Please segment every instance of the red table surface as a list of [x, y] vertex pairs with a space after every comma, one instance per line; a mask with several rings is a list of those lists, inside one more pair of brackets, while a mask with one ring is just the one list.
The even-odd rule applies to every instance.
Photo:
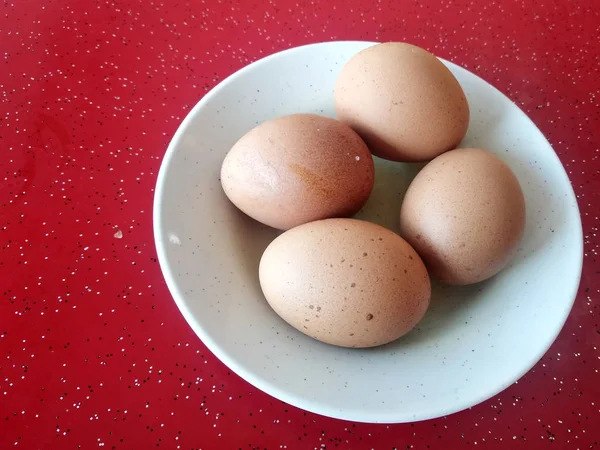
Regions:
[[[362, 2], [272, 0], [268, 2], [201, 0], [192, 2], [125, 0], [5, 0], [0, 6], [0, 175], [0, 271], [0, 449], [84, 449], [101, 447], [111, 449], [334, 449], [459, 449], [470, 447], [525, 449], [535, 448], [600, 449], [600, 350], [598, 250], [600, 111], [600, 4], [596, 1], [390, 1]], [[383, 425], [351, 423], [306, 413], [266, 395], [240, 379], [211, 354], [184, 321], [165, 286], [156, 257], [152, 231], [152, 201], [157, 172], [169, 140], [188, 111], [212, 87], [239, 68], [270, 53], [301, 44], [340, 39], [405, 40], [424, 47], [471, 70], [500, 89], [526, 111], [552, 143], [571, 177], [581, 210], [585, 240], [584, 273], [575, 306], [558, 340], [531, 372], [501, 394], [469, 410], [443, 418], [413, 424]]]

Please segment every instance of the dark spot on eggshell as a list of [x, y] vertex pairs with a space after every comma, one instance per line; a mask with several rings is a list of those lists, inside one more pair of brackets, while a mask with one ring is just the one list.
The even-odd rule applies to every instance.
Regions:
[[[274, 240], [264, 252], [261, 261], [260, 282], [267, 287], [270, 279], [273, 287], [264, 291], [270, 304], [281, 304], [282, 308], [275, 308], [289, 324], [308, 334], [316, 333], [321, 341], [342, 346], [370, 347], [391, 342], [406, 333], [418, 322], [425, 312], [429, 302], [430, 286], [426, 269], [407, 242], [398, 235], [378, 225], [360, 220], [339, 218], [318, 221], [302, 225], [286, 232]], [[370, 256], [360, 260], [359, 271], [349, 270], [341, 261], [349, 262], [342, 254], [360, 258], [361, 253]], [[294, 254], [301, 271], [281, 265], [281, 255]], [[375, 251], [376, 246], [382, 248], [378, 237], [384, 237], [385, 251]], [[365, 332], [365, 321], [377, 324]], [[323, 269], [323, 263], [338, 262], [331, 268]], [[341, 235], [342, 224], [350, 231]], [[401, 273], [406, 269], [411, 274], [410, 278]], [[415, 261], [407, 259], [409, 252]], [[376, 313], [379, 320], [374, 321]], [[310, 324], [306, 318], [311, 317]]]

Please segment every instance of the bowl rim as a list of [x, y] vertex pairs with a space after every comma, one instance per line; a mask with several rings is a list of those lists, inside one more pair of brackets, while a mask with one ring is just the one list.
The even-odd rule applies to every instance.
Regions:
[[438, 58], [448, 65], [455, 66], [484, 82], [488, 88], [496, 91], [510, 102], [529, 125], [536, 130], [548, 145], [551, 151], [548, 156], [563, 169], [559, 172], [570, 188], [566, 193], [569, 201], [573, 204], [577, 214], [578, 226], [570, 232], [577, 234], [578, 250], [578, 259], [577, 276], [573, 283], [570, 301], [565, 306], [566, 313], [547, 344], [539, 348], [531, 362], [509, 379], [484, 393], [455, 402], [450, 406], [429, 408], [416, 414], [404, 412], [375, 414], [359, 408], [340, 410], [318, 401], [308, 401], [300, 396], [280, 388], [266, 379], [247, 370], [232, 357], [203, 328], [196, 320], [188, 306], [185, 297], [178, 287], [176, 277], [171, 268], [168, 261], [162, 215], [162, 200], [166, 187], [166, 175], [182, 139], [194, 118], [210, 100], [217, 96], [222, 89], [248, 72], [274, 59], [297, 52], [302, 52], [318, 46], [352, 45], [365, 46], [378, 44], [381, 42], [353, 40], [321, 41], [320, 42], [293, 47], [276, 52], [255, 61], [238, 70], [221, 81], [202, 97], [188, 113], [178, 127], [171, 140], [164, 155], [157, 177], [153, 203], [153, 233], [159, 264], [168, 289], [185, 320], [206, 347], [224, 364], [244, 380], [265, 393], [288, 404], [319, 415], [344, 420], [366, 423], [405, 423], [440, 418], [475, 406], [499, 394], [522, 377], [536, 365], [553, 344], [562, 330], [570, 314], [577, 296], [581, 280], [583, 264], [583, 230], [579, 206], [572, 184], [562, 163], [552, 146], [536, 125], [518, 105], [491, 84], [467, 69], [442, 58]]

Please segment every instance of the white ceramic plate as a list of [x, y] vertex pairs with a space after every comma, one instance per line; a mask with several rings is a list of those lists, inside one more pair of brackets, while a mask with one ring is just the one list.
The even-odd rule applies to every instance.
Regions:
[[[333, 85], [342, 66], [351, 56], [372, 43], [361, 42], [330, 42], [291, 49], [268, 57], [235, 73], [207, 94], [193, 109], [177, 131], [165, 155], [158, 178], [154, 208], [155, 241], [166, 282], [182, 314], [206, 346], [231, 369], [258, 388], [290, 404], [322, 415], [362, 422], [407, 422], [439, 417], [476, 405], [500, 392], [527, 372], [545, 353], [559, 333], [571, 309], [579, 283], [582, 263], [582, 230], [577, 204], [569, 179], [550, 145], [526, 115], [500, 92], [475, 75], [451, 63], [446, 63], [464, 88], [471, 106], [471, 124], [463, 145], [488, 148], [508, 163], [519, 179], [526, 196], [528, 221], [522, 246], [514, 262], [498, 276], [482, 284], [464, 288], [434, 287], [432, 306], [419, 327], [399, 341], [376, 349], [348, 350], [320, 343], [292, 329], [269, 308], [258, 285], [259, 256], [278, 232], [257, 223], [242, 214], [224, 197], [219, 180], [222, 159], [235, 141], [258, 123], [288, 113], [311, 112], [333, 116]], [[401, 199], [418, 166], [376, 160], [376, 186], [370, 200], [359, 216], [396, 230]]]

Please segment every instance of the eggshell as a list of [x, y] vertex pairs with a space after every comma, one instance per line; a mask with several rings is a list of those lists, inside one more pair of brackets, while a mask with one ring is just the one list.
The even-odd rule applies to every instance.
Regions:
[[416, 46], [404, 43], [385, 43], [370, 47], [358, 53], [343, 67], [335, 85], [335, 108], [339, 119], [349, 124], [364, 140], [375, 155], [389, 160], [410, 162], [427, 161], [457, 146], [466, 134], [469, 122], [469, 105], [460, 84], [446, 66], [432, 54]]
[[221, 182], [226, 195], [238, 208], [251, 217], [269, 226], [285, 230], [310, 221], [332, 217], [345, 217], [354, 215], [368, 200], [374, 181], [373, 159], [366, 145], [352, 129], [337, 120], [313, 114], [294, 114], [264, 122], [244, 135], [229, 151], [222, 165]]
[[460, 285], [476, 283], [493, 276], [506, 266], [516, 253], [525, 228], [525, 201], [519, 182], [511, 170], [501, 159], [486, 150], [470, 148], [453, 150], [438, 157], [425, 166], [409, 186], [402, 205], [400, 215], [400, 234], [414, 247], [424, 260], [431, 274], [448, 283]]
[[259, 272], [261, 286], [267, 300], [276, 313], [298, 330], [320, 341], [344, 347], [372, 347], [390, 342], [409, 332], [423, 317], [428, 307], [431, 293], [429, 276], [421, 259], [406, 241], [390, 230], [369, 222], [352, 219], [329, 219], [309, 223], [285, 232], [272, 242], [262, 256]]

